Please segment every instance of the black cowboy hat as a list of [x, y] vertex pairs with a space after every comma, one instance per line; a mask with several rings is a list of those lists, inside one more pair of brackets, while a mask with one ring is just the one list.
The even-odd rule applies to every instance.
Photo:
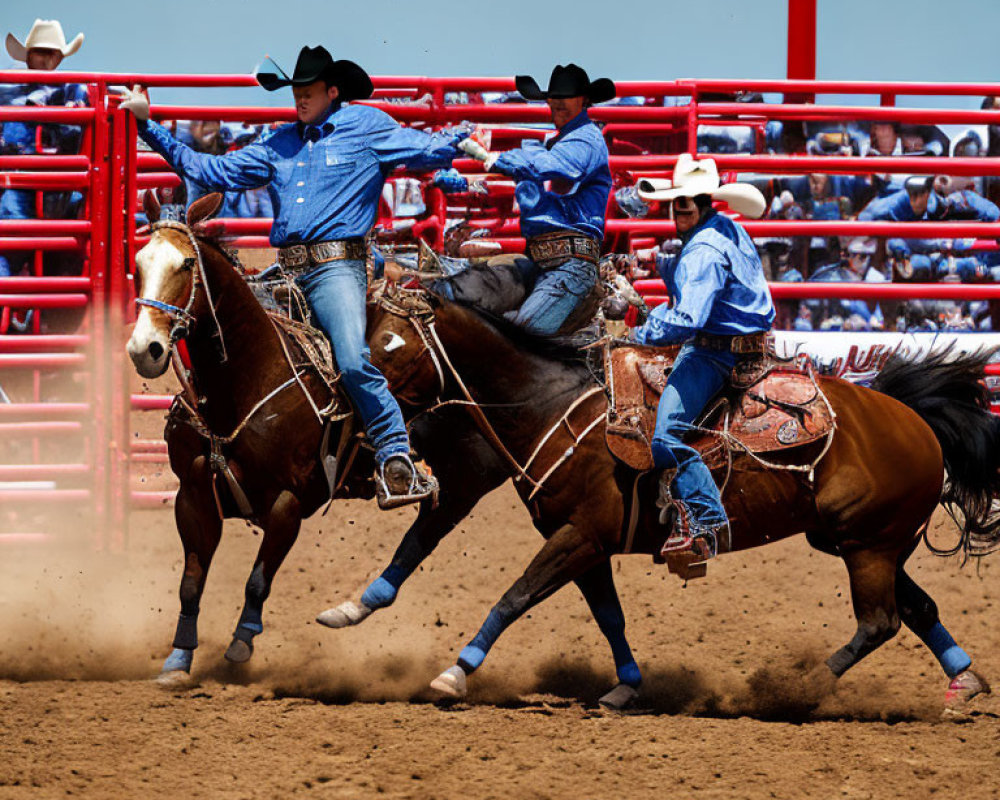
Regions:
[[290, 78], [278, 67], [282, 74], [270, 73], [257, 73], [256, 77], [260, 85], [267, 91], [271, 91], [288, 86], [304, 86], [319, 80], [325, 80], [338, 87], [340, 101], [360, 100], [367, 99], [372, 95], [374, 88], [369, 76], [360, 66], [349, 60], [334, 60], [329, 52], [321, 45], [314, 48], [306, 46], [300, 51], [293, 74]]
[[541, 91], [537, 83], [532, 77], [525, 75], [515, 76], [515, 84], [518, 91], [526, 100], [546, 100], [551, 97], [558, 98], [585, 96], [592, 103], [601, 103], [616, 97], [615, 85], [610, 79], [602, 78], [591, 82], [585, 70], [572, 63], [565, 66], [558, 65], [552, 70], [547, 91]]

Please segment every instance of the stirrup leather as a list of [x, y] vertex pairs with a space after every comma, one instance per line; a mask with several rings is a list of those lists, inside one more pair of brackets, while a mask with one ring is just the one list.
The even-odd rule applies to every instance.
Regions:
[[[377, 466], [375, 476], [377, 505], [384, 511], [431, 498], [436, 506], [438, 495], [440, 490], [439, 483], [435, 477], [416, 465], [408, 455], [401, 454], [392, 456]], [[397, 458], [403, 460], [408, 466], [410, 470], [410, 484], [406, 492], [402, 494], [393, 494], [388, 487], [384, 473], [386, 464], [390, 461]]]

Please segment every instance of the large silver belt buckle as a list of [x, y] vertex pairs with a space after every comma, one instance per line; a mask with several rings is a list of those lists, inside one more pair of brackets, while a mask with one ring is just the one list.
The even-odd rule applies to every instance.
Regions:
[[345, 243], [340, 241], [334, 241], [332, 242], [321, 242], [311, 247], [311, 250], [313, 259], [318, 262], [324, 262], [344, 258], [346, 249]]
[[309, 252], [307, 246], [302, 244], [283, 247], [280, 252], [280, 260], [283, 266], [290, 267], [298, 267], [307, 263], [309, 259]]
[[544, 261], [570, 254], [570, 249], [565, 241], [559, 240], [544, 240], [532, 243], [531, 248], [534, 261]]

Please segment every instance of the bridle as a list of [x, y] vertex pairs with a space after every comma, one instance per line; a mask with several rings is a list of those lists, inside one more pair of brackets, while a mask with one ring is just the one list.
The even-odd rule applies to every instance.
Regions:
[[191, 228], [182, 222], [171, 220], [163, 220], [152, 223], [149, 227], [151, 233], [161, 229], [173, 229], [184, 233], [196, 256], [185, 258], [183, 264], [191, 273], [191, 285], [186, 305], [182, 308], [159, 300], [139, 297], [134, 300], [137, 305], [152, 308], [166, 314], [173, 323], [169, 335], [169, 346], [171, 351], [177, 342], [187, 337], [194, 329], [197, 320], [192, 313], [197, 297], [199, 288], [204, 289], [210, 314], [214, 323], [221, 364], [228, 360], [221, 326], [216, 315], [216, 310], [205, 272], [200, 244]]

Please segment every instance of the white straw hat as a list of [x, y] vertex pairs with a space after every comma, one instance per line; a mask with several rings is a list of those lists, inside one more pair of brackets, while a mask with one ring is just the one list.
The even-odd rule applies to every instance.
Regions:
[[12, 33], [8, 33], [6, 39], [6, 48], [11, 57], [17, 61], [26, 62], [28, 51], [35, 48], [42, 48], [60, 51], [64, 57], [74, 54], [82, 44], [84, 39], [84, 34], [80, 33], [67, 45], [61, 24], [56, 20], [46, 20], [36, 19], [23, 45]]
[[639, 196], [645, 200], [670, 201], [680, 197], [693, 197], [704, 194], [728, 203], [732, 210], [746, 217], [760, 218], [766, 209], [766, 202], [762, 193], [753, 185], [742, 183], [721, 184], [715, 160], [709, 158], [696, 160], [689, 154], [683, 153], [678, 156], [672, 179], [640, 179], [637, 184]]

